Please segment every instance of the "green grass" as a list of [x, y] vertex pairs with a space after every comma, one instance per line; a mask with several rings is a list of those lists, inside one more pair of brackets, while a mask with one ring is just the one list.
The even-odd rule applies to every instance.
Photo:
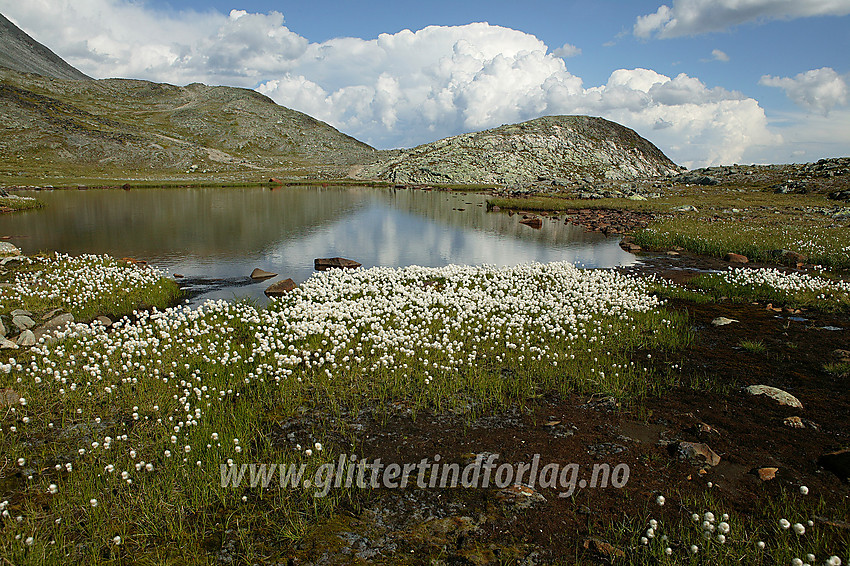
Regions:
[[767, 347], [762, 340], [742, 340], [738, 343], [739, 347], [748, 352], [755, 354], [765, 354], [767, 351]]
[[781, 214], [750, 219], [745, 222], [729, 219], [708, 222], [702, 219], [678, 218], [660, 221], [635, 234], [635, 243], [646, 249], [667, 249], [677, 246], [694, 253], [716, 257], [721, 257], [730, 252], [742, 254], [752, 261], [772, 263], [776, 262], [775, 250], [790, 250], [806, 255], [808, 263], [835, 269], [850, 269], [850, 242], [847, 238], [847, 226], [838, 226], [829, 218], [813, 216], [804, 217]]
[[0, 212], [14, 212], [42, 208], [45, 203], [33, 198], [21, 198], [14, 196], [10, 197], [0, 197]]
[[771, 302], [776, 306], [783, 305], [795, 308], [804, 308], [827, 312], [850, 312], [850, 293], [837, 289], [824, 290], [792, 289], [784, 289], [774, 285], [761, 283], [753, 284], [746, 284], [730, 280], [723, 274], [710, 273], [700, 275], [690, 280], [687, 285], [691, 288], [716, 300], [724, 297], [734, 302]]
[[[850, 510], [846, 502], [833, 506], [813, 493], [806, 496], [784, 490], [778, 495], [771, 495], [766, 488], [758, 498], [760, 504], [746, 512], [733, 512], [721, 496], [709, 489], [689, 494], [665, 494], [667, 501], [663, 508], [650, 501], [643, 516], [609, 520], [601, 530], [590, 533], [617, 546], [626, 552], [626, 558], [615, 563], [632, 565], [655, 564], [709, 564], [721, 566], [756, 565], [788, 565], [796, 557], [807, 563], [807, 554], [813, 554], [816, 559], [810, 564], [822, 564], [831, 556], [847, 557], [850, 550], [850, 532], [845, 528], [830, 526], [828, 522], [845, 522]], [[709, 540], [704, 538], [702, 525], [706, 511], [715, 514], [713, 533]], [[716, 535], [724, 513], [730, 515], [727, 521], [730, 527], [724, 543], [719, 542]], [[800, 535], [779, 525], [781, 519], [804, 525], [805, 533]], [[641, 539], [646, 533], [651, 518], [659, 522], [652, 538], [647, 537], [646, 545]], [[692, 514], [700, 516], [698, 521], [693, 521]], [[695, 555], [691, 550], [692, 545], [698, 547]], [[669, 556], [665, 551], [668, 547], [672, 551]], [[763, 551], [757, 544], [764, 542]]]
[[850, 376], [850, 363], [846, 362], [836, 362], [825, 364], [823, 367], [826, 372], [835, 376], [842, 377]]

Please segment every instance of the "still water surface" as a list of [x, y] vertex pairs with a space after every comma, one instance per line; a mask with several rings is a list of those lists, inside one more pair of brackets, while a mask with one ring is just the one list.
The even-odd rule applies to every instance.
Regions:
[[359, 187], [287, 187], [274, 190], [259, 188], [236, 188], [109, 190], [61, 190], [35, 193], [47, 206], [42, 210], [0, 215], [0, 234], [11, 236], [11, 241], [28, 254], [44, 251], [58, 251], [74, 255], [92, 253], [142, 259], [172, 275], [223, 280], [196, 286], [201, 295], [194, 299], [249, 297], [265, 302], [264, 289], [279, 278], [253, 283], [246, 277], [256, 267], [302, 282], [312, 275], [314, 258], [343, 256], [361, 262], [364, 267], [387, 266], [471, 264], [513, 265], [526, 262], [568, 261], [588, 267], [609, 267], [634, 263], [634, 256], [619, 249], [617, 237], [609, 239], [557, 220], [545, 219], [541, 231], [519, 224], [519, 217], [486, 212], [485, 195]]

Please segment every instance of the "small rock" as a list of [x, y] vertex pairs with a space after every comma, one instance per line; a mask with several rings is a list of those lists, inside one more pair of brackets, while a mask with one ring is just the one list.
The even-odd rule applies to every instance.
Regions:
[[323, 271], [332, 268], [347, 268], [352, 269], [360, 267], [360, 263], [353, 260], [337, 257], [335, 258], [318, 258], [314, 260], [314, 268], [318, 271]]
[[288, 279], [274, 283], [267, 288], [264, 292], [267, 296], [274, 297], [281, 296], [295, 289], [297, 285], [290, 277]]
[[0, 320], [0, 336], [1, 336], [5, 337], [7, 334], [7, 330], [1, 319]]
[[704, 463], [710, 466], [716, 466], [721, 462], [721, 457], [714, 452], [707, 444], [701, 443], [686, 442], [682, 441], [674, 445], [676, 454], [680, 459], [690, 461], [694, 463], [700, 464]]
[[103, 326], [108, 328], [112, 326], [113, 322], [109, 317], [101, 315], [101, 316], [96, 317], [95, 321], [99, 323]]
[[691, 205], [685, 205], [674, 208], [674, 211], [681, 212], [698, 212], [697, 208]]
[[584, 549], [592, 553], [598, 557], [610, 561], [617, 559], [622, 559], [626, 557], [625, 552], [605, 541], [595, 538], [588, 538], [583, 541], [582, 545]]
[[24, 330], [18, 337], [16, 341], [17, 345], [23, 347], [27, 347], [32, 346], [36, 344], [36, 338], [34, 334], [31, 330]]
[[29, 316], [20, 314], [13, 317], [12, 321], [15, 326], [22, 330], [26, 330], [31, 328], [35, 326], [35, 321]]
[[730, 324], [739, 322], [738, 320], [725, 317], [718, 317], [713, 320], [711, 324], [714, 326], [722, 326]]
[[676, 251], [670, 250], [665, 253], [669, 256], [674, 257], [680, 256], [680, 253]]
[[779, 468], [773, 467], [763, 467], [757, 469], [756, 472], [759, 477], [762, 481], [769, 481], [774, 479]]
[[801, 417], [797, 416], [786, 417], [783, 421], [784, 425], [792, 428], [801, 429], [806, 427]]
[[9, 389], [0, 389], [0, 407], [10, 407], [19, 404], [21, 398], [19, 394], [13, 390]]
[[838, 476], [845, 479], [850, 479], [850, 449], [844, 449], [838, 451], [827, 453], [821, 456], [818, 460], [818, 464], [824, 468], [831, 471]]
[[19, 315], [32, 317], [33, 315], [31, 312], [23, 309], [16, 309], [10, 312], [10, 316], [14, 317], [15, 316], [21, 316]]
[[732, 253], [730, 252], [725, 255], [723, 259], [725, 261], [733, 263], [748, 263], [749, 261], [747, 257], [740, 254]]
[[782, 249], [780, 250], [775, 250], [771, 252], [771, 257], [776, 261], [784, 265], [795, 266], [803, 264], [807, 261], [807, 256], [803, 254], [789, 250]]
[[803, 409], [803, 405], [796, 397], [789, 393], [780, 389], [774, 387], [763, 385], [753, 385], [745, 388], [746, 392], [752, 395], [765, 395], [776, 401], [782, 405]]
[[251, 273], [250, 277], [255, 280], [262, 280], [277, 276], [279, 274], [270, 272], [257, 268], [255, 268]]
[[542, 228], [542, 220], [537, 217], [531, 217], [520, 220], [520, 224], [526, 225], [534, 229], [538, 229]]
[[547, 502], [544, 496], [529, 486], [519, 484], [515, 484], [500, 490], [496, 494], [495, 498], [503, 503], [507, 503], [515, 505], [520, 508], [527, 508], [532, 506], [537, 503]]
[[41, 319], [44, 320], [48, 320], [58, 315], [59, 314], [64, 312], [62, 308], [56, 308], [42, 315]]
[[0, 349], [16, 349], [19, 347], [16, 343], [11, 341], [5, 337], [0, 337]]
[[638, 201], [645, 201], [648, 199], [647, 198], [641, 195], [636, 194], [628, 197], [629, 200]]

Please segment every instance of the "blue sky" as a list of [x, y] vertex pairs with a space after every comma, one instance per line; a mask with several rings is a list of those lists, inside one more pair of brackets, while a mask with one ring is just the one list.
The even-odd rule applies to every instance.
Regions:
[[311, 114], [376, 147], [405, 147], [460, 133], [551, 114], [574, 113], [600, 115], [632, 127], [678, 162], [690, 166], [737, 162], [801, 162], [850, 153], [850, 14], [850, 0], [737, 0], [458, 2], [413, 2], [165, 0], [0, 0], [0, 12], [80, 69], [97, 78], [120, 76], [183, 84], [195, 81], [255, 88], [281, 104]]

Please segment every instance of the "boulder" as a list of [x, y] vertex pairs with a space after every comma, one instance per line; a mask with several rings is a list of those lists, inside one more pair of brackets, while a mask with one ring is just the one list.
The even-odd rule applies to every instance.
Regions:
[[314, 260], [314, 268], [318, 271], [323, 271], [332, 268], [346, 268], [353, 269], [362, 266], [359, 262], [352, 260], [339, 257], [333, 258], [318, 258]]
[[8, 242], [0, 242], [0, 255], [5, 256], [21, 256], [21, 250], [12, 244]]
[[755, 470], [756, 473], [762, 481], [769, 481], [774, 479], [779, 468], [773, 467], [762, 467]]
[[34, 333], [30, 330], [24, 330], [18, 337], [16, 341], [17, 345], [23, 347], [27, 347], [35, 345], [37, 341]]
[[795, 266], [805, 263], [808, 259], [806, 255], [786, 249], [772, 251], [770, 255], [775, 261], [784, 265]]
[[250, 277], [255, 280], [262, 280], [277, 276], [279, 274], [266, 271], [259, 268], [255, 268], [251, 273]]
[[281, 296], [295, 289], [297, 285], [290, 277], [288, 279], [274, 283], [264, 291], [267, 296], [272, 297]]
[[748, 258], [743, 255], [730, 252], [725, 255], [723, 259], [725, 261], [733, 263], [748, 263]]
[[763, 385], [753, 385], [745, 388], [746, 392], [752, 395], [765, 395], [782, 405], [803, 409], [802, 403], [796, 397], [789, 393], [780, 389], [771, 386]]
[[710, 466], [716, 466], [721, 462], [721, 457], [714, 452], [707, 444], [681, 441], [675, 444], [675, 453], [679, 459], [686, 460], [699, 465], [706, 464]]
[[29, 316], [23, 314], [19, 314], [12, 317], [12, 321], [15, 326], [21, 330], [27, 330], [35, 326], [35, 321]]

